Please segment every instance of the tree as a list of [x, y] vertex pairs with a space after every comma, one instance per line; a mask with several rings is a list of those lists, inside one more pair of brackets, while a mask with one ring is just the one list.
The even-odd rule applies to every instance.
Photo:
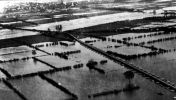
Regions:
[[125, 78], [129, 80], [129, 84], [127, 85], [131, 85], [131, 81], [134, 77], [134, 73], [133, 72], [129, 70], [129, 71], [124, 72], [124, 74]]

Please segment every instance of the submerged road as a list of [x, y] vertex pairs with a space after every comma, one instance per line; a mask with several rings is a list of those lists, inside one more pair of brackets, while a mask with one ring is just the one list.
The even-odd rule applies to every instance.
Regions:
[[176, 92], [176, 88], [174, 83], [172, 83], [165, 79], [161, 79], [161, 78], [147, 71], [145, 71], [145, 70], [135, 66], [120, 58], [114, 57], [113, 56], [108, 54], [104, 51], [95, 47], [91, 45], [89, 45], [83, 42], [72, 35], [67, 33], [69, 37], [75, 40], [85, 47], [102, 55], [114, 61], [123, 65], [128, 68], [133, 70], [134, 71], [143, 75], [144, 76], [149, 78], [158, 84], [163, 86], [166, 87], [168, 87], [166, 88], [173, 92]]

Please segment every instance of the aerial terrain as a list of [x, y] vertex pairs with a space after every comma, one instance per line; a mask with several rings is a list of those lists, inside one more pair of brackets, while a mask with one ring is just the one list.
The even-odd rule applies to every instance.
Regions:
[[172, 100], [176, 99], [176, 72], [176, 28], [176, 0], [84, 0], [54, 0], [50, 1], [34, 0], [22, 2], [24, 0], [2, 0], [0, 3], [0, 84], [0, 100]]

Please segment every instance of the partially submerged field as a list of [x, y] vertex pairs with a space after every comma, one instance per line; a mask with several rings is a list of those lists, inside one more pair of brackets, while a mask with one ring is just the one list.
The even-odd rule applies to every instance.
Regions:
[[[30, 47], [26, 46], [8, 47], [0, 49], [1, 53], [1, 62], [0, 64], [2, 69], [7, 71], [12, 77], [7, 76], [8, 82], [15, 88], [24, 96], [28, 99], [37, 99], [41, 100], [46, 99], [69, 99], [74, 98], [63, 90], [54, 85], [53, 84], [52, 80], [64, 88], [69, 90], [70, 92], [74, 94], [80, 99], [88, 100], [88, 99], [92, 98], [96, 100], [103, 99], [101, 100], [109, 99], [114, 100], [124, 98], [126, 100], [130, 99], [134, 100], [139, 99], [143, 99], [142, 95], [149, 99], [153, 99], [153, 98], [162, 100], [169, 99], [173, 97], [173, 93], [166, 90], [158, 86], [154, 83], [144, 78], [137, 74], [136, 73], [133, 80], [133, 84], [141, 87], [137, 90], [132, 91], [133, 95], [129, 96], [128, 91], [124, 91], [115, 93], [115, 95], [111, 94], [105, 94], [98, 96], [93, 96], [97, 94], [114, 90], [121, 90], [127, 86], [128, 81], [123, 74], [125, 72], [128, 70], [122, 65], [114, 62], [86, 48], [81, 45], [77, 42], [67, 41], [63, 41], [57, 40], [59, 41], [50, 42], [52, 41], [37, 43], [33, 43], [32, 46], [37, 48], [42, 51], [37, 50], [33, 51], [34, 49]], [[8, 87], [4, 86], [2, 82], [2, 88], [0, 92], [4, 94], [1, 98], [8, 95], [9, 97], [9, 93], [3, 91], [9, 91]], [[95, 68], [88, 67], [87, 64], [91, 61], [96, 62]], [[40, 76], [44, 74], [44, 77], [51, 79], [52, 81], [47, 81]], [[11, 99], [12, 99], [16, 92], [12, 92], [13, 95], [10, 95]], [[29, 40], [20, 40], [26, 43], [29, 43]], [[158, 93], [163, 93], [163, 96], [158, 95]], [[49, 37], [45, 37], [49, 40], [53, 39]], [[58, 55], [56, 54], [62, 54], [65, 56]], [[47, 51], [50, 55], [46, 54]], [[106, 63], [102, 63], [103, 60]]]
[[[103, 30], [101, 33], [97, 34], [94, 32], [89, 35], [86, 34], [88, 37], [81, 39], [83, 41], [88, 44], [96, 47], [108, 53], [108, 54], [118, 58], [121, 58], [126, 60], [130, 63], [151, 73], [159, 77], [164, 80], [168, 80], [167, 82], [175, 84], [174, 83], [176, 82], [175, 77], [175, 54], [176, 48], [175, 41], [176, 43], [175, 33], [170, 30], [163, 31], [157, 30], [159, 31], [147, 32], [134, 32], [132, 33], [128, 32], [124, 32], [119, 34], [118, 31], [115, 35], [115, 32], [103, 33]], [[149, 23], [148, 25], [137, 27], [133, 27], [133, 29], [151, 28], [156, 27], [154, 23]], [[174, 24], [174, 20], [173, 19], [171, 23], [166, 21], [162, 22], [157, 22], [157, 25], [162, 26], [163, 24], [166, 28], [168, 24]]]
[[[133, 70], [134, 76], [131, 80], [131, 84], [135, 87], [131, 90], [129, 90], [129, 80], [125, 77], [124, 73], [131, 70], [126, 66], [118, 62], [115, 62], [85, 47], [76, 41], [70, 38], [65, 34], [56, 34], [55, 36], [45, 35], [35, 32], [28, 32], [12, 30], [1, 30], [0, 51], [0, 100], [7, 100], [12, 99], [16, 100], [20, 99], [35, 100], [77, 100], [75, 99], [84, 100], [129, 100], [170, 100], [174, 98], [175, 94], [174, 90], [165, 87], [151, 79]], [[112, 11], [111, 14], [105, 15], [104, 10], [110, 10], [109, 5], [120, 7], [115, 4], [108, 4], [110, 5], [103, 4], [94, 11], [91, 10], [86, 12], [73, 13], [74, 19], [65, 21], [65, 19], [61, 21], [59, 15], [53, 15], [59, 19], [52, 22], [35, 26], [23, 27], [24, 28], [46, 30], [50, 27], [53, 31], [56, 25], [61, 24], [63, 25], [63, 33], [68, 32], [88, 44], [104, 51], [108, 54], [114, 57], [119, 58], [140, 68], [172, 84], [176, 83], [175, 74], [176, 69], [175, 67], [176, 37], [175, 32], [168, 30], [157, 30], [157, 27], [175, 27], [175, 18], [162, 20], [155, 20], [145, 19], [146, 17], [150, 17], [154, 14], [138, 12], [131, 11]], [[122, 10], [128, 10], [137, 5], [135, 4], [130, 5], [129, 7], [130, 1], [124, 1], [128, 5], [121, 5], [127, 8]], [[150, 5], [145, 5], [142, 10], [151, 10], [146, 7]], [[119, 10], [119, 8], [111, 8], [111, 10]], [[143, 32], [140, 31], [143, 29], [150, 29]], [[143, 6], [139, 4], [137, 8], [141, 8]], [[152, 5], [148, 8], [152, 8], [155, 6]], [[153, 2], [146, 3], [150, 4], [154, 4]], [[31, 20], [36, 21], [36, 19], [28, 19]], [[156, 29], [151, 31], [150, 28]], [[129, 15], [130, 13], [131, 17], [125, 15]], [[129, 31], [124, 31], [129, 29]]]

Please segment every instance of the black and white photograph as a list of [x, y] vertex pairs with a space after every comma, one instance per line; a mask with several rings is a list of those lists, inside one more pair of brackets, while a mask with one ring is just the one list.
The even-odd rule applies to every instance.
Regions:
[[176, 100], [176, 0], [0, 0], [0, 100]]

